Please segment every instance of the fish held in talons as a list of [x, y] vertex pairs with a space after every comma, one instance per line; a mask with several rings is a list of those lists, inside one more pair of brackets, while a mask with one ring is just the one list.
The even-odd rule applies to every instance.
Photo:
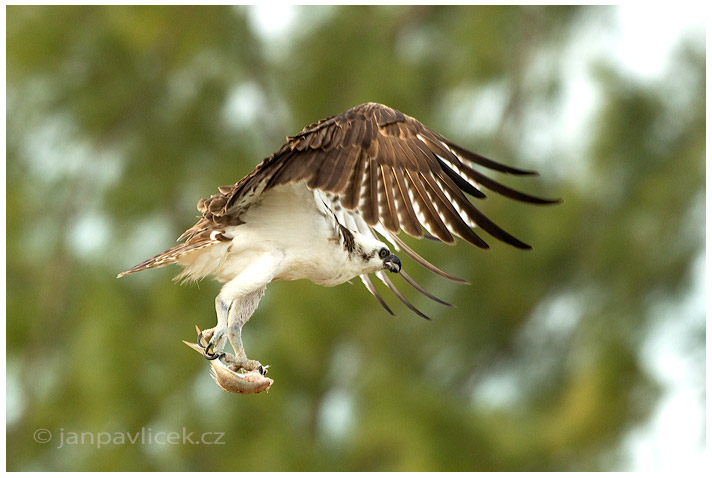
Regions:
[[[240, 394], [253, 394], [268, 391], [274, 381], [257, 371], [241, 372], [235, 369], [236, 365], [230, 363], [230, 355], [226, 354], [222, 354], [214, 359], [210, 360], [211, 370], [211, 376], [217, 385], [224, 390], [228, 392]], [[197, 352], [204, 356], [205, 348], [196, 343], [183, 342]]]

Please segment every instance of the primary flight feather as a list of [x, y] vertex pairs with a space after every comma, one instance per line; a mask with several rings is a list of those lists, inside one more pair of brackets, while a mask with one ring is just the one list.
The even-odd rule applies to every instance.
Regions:
[[[335, 286], [358, 276], [387, 312], [392, 313], [374, 286], [369, 274], [375, 274], [404, 304], [420, 316], [426, 317], [402, 295], [383, 271], [399, 273], [407, 283], [430, 298], [444, 304], [402, 271], [400, 259], [392, 253], [386, 242], [426, 268], [448, 279], [460, 281], [419, 256], [398, 237], [400, 230], [416, 238], [429, 237], [453, 245], [456, 236], [484, 249], [490, 246], [473, 229], [478, 228], [497, 239], [521, 249], [531, 248], [488, 219], [467, 197], [484, 198], [483, 188], [510, 198], [534, 204], [549, 204], [559, 201], [543, 199], [511, 189], [475, 170], [476, 166], [514, 175], [528, 175], [536, 173], [506, 166], [466, 150], [422, 125], [419, 121], [383, 104], [367, 103], [308, 126], [234, 185], [220, 187], [218, 193], [199, 201], [198, 209], [202, 215], [194, 226], [181, 235], [180, 244], [119, 274], [123, 275], [175, 263], [185, 268], [179, 277], [196, 281], [211, 274], [225, 284], [216, 299], [217, 326], [201, 333], [197, 341], [207, 358], [224, 360], [235, 370], [266, 372], [260, 363], [246, 358], [241, 338], [241, 330], [256, 308], [267, 284], [274, 280], [308, 279], [323, 286]], [[235, 355], [224, 354], [225, 338], [232, 344]]]

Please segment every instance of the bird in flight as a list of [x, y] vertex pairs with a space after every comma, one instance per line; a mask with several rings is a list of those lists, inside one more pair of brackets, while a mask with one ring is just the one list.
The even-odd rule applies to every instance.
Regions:
[[[236, 184], [217, 188], [220, 192], [198, 202], [199, 221], [179, 237], [180, 244], [117, 275], [123, 275], [175, 263], [185, 268], [177, 278], [197, 281], [211, 275], [224, 284], [215, 301], [218, 325], [198, 334], [197, 344], [189, 344], [209, 359], [225, 362], [212, 367], [219, 372], [215, 381], [227, 391], [251, 393], [268, 389], [272, 382], [266, 376], [266, 367], [246, 357], [241, 336], [242, 328], [256, 309], [267, 285], [272, 281], [306, 279], [323, 286], [336, 286], [359, 276], [368, 290], [389, 313], [393, 313], [373, 284], [371, 274], [383, 282], [406, 306], [422, 317], [428, 318], [404, 297], [385, 272], [399, 273], [405, 282], [432, 300], [449, 305], [420, 286], [405, 272], [395, 250], [436, 274], [463, 283], [421, 257], [398, 236], [401, 230], [416, 238], [429, 238], [453, 245], [456, 236], [483, 249], [490, 247], [474, 229], [479, 229], [497, 239], [522, 250], [531, 248], [488, 219], [467, 197], [485, 198], [484, 189], [526, 203], [547, 204], [559, 202], [518, 192], [484, 175], [477, 167], [514, 175], [529, 175], [537, 173], [506, 166], [462, 148], [422, 124], [417, 120], [383, 104], [367, 103], [307, 126]], [[224, 352], [227, 340], [235, 354]], [[228, 381], [218, 378], [234, 373]]]

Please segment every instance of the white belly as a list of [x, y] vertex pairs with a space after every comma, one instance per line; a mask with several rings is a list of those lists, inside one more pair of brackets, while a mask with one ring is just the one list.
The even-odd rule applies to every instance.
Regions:
[[323, 286], [334, 286], [347, 281], [364, 272], [362, 263], [352, 260], [340, 241], [335, 229], [331, 214], [324, 208], [319, 208], [315, 199], [315, 194], [302, 184], [278, 186], [264, 195], [262, 201], [245, 212], [241, 218], [244, 224], [227, 228], [226, 234], [233, 237], [232, 241], [219, 244], [202, 250], [189, 267], [196, 267], [201, 264], [201, 272], [212, 274], [221, 282], [228, 282], [237, 276], [258, 258], [266, 254], [275, 257], [276, 269], [273, 280], [286, 280], [307, 279]]

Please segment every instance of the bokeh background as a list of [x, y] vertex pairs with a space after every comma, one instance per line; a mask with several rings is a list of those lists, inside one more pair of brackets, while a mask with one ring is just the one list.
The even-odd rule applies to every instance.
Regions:
[[[6, 212], [7, 235], [6, 422], [8, 470], [186, 470], [200, 471], [361, 470], [680, 470], [701, 465], [705, 446], [705, 26], [701, 9], [642, 7], [202, 7], [7, 7]], [[209, 380], [207, 363], [179, 341], [194, 338], [193, 326], [213, 327], [217, 282], [181, 287], [170, 280], [179, 270], [171, 267], [117, 279], [115, 274], [171, 246], [176, 237], [194, 223], [196, 201], [239, 179], [304, 125], [367, 101], [383, 102], [415, 117], [457, 143], [504, 163], [541, 172], [539, 178], [498, 178], [510, 186], [565, 201], [559, 206], [536, 207], [492, 196], [480, 208], [535, 249], [526, 253], [491, 240], [491, 251], [410, 240], [409, 244], [447, 271], [471, 281], [470, 287], [448, 282], [406, 261], [409, 273], [457, 308], [441, 307], [411, 290], [408, 297], [435, 320], [419, 319], [381, 288], [397, 317], [388, 316], [358, 281], [328, 290], [303, 281], [273, 284], [244, 332], [248, 355], [270, 365], [275, 384], [269, 394], [243, 397], [223, 393]], [[179, 444], [165, 442], [169, 433], [180, 434]]]

